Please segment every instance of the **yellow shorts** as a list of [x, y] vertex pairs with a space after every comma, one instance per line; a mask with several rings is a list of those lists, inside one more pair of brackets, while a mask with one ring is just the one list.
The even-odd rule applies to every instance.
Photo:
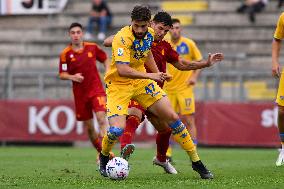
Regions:
[[281, 106], [284, 106], [284, 74], [283, 70], [281, 76], [280, 80], [277, 94], [276, 103]]
[[195, 102], [193, 88], [188, 88], [188, 89], [177, 92], [168, 92], [167, 95], [171, 103], [171, 104], [176, 112], [181, 114], [182, 115], [187, 115], [194, 114], [195, 112]]
[[147, 79], [136, 79], [129, 83], [121, 83], [109, 81], [106, 81], [107, 107], [107, 116], [110, 117], [120, 115], [128, 115], [128, 107], [130, 100], [134, 100], [138, 102], [144, 109], [146, 109], [164, 96], [166, 96], [165, 92], [159, 87], [155, 81]]

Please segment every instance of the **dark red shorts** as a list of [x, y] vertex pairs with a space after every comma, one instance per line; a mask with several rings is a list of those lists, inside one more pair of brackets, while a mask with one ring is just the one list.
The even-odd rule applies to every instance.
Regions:
[[77, 100], [75, 97], [75, 105], [76, 113], [76, 117], [78, 121], [85, 121], [93, 118], [93, 111], [96, 112], [102, 111], [106, 112], [106, 96], [104, 95], [98, 95], [90, 98], [82, 99], [78, 98]]

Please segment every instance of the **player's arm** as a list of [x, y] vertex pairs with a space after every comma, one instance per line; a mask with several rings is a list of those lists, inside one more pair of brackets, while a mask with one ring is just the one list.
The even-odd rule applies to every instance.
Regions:
[[83, 75], [81, 73], [77, 73], [73, 75], [68, 73], [69, 72], [62, 72], [60, 73], [59, 74], [59, 78], [62, 80], [69, 80], [81, 83], [84, 79]]
[[281, 40], [279, 39], [274, 38], [272, 42], [272, 75], [278, 77], [280, 77], [280, 70], [279, 57], [281, 46]]
[[159, 71], [159, 70], [153, 56], [152, 52], [150, 50], [150, 52], [146, 60], [145, 64], [150, 71], [154, 73], [158, 73]]
[[119, 76], [124, 77], [135, 79], [150, 79], [158, 81], [163, 81], [167, 79], [168, 75], [165, 73], [160, 72], [156, 73], [152, 73], [140, 72], [134, 69], [129, 66], [129, 63], [121, 62], [116, 62], [116, 66], [118, 71]]
[[112, 35], [108, 37], [104, 40], [103, 45], [106, 47], [111, 47], [112, 46], [113, 38], [114, 40], [114, 35]]
[[190, 61], [183, 59], [179, 58], [179, 61], [173, 62], [172, 61], [173, 66], [180, 70], [195, 70], [204, 68], [209, 67], [213, 65], [217, 62], [219, 62], [223, 60], [224, 59], [224, 55], [222, 53], [218, 53], [210, 54], [209, 52], [208, 59], [205, 61], [199, 61], [201, 62], [195, 61]]
[[110, 68], [110, 60], [107, 58], [103, 63], [105, 68], [105, 72], [107, 72]]
[[68, 60], [66, 58], [66, 53], [62, 52], [64, 53], [61, 53], [60, 57], [59, 66], [59, 78], [62, 80], [70, 80], [72, 81], [81, 83], [84, 79], [84, 78], [81, 73], [77, 73], [73, 75], [71, 74], [69, 74], [68, 69], [69, 71]]

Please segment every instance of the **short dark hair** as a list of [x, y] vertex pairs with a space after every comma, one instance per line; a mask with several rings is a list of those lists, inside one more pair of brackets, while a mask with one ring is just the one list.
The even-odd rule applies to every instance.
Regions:
[[134, 7], [132, 11], [131, 16], [132, 22], [133, 20], [138, 21], [150, 21], [151, 17], [151, 13], [150, 9], [146, 6], [140, 5], [138, 5]]
[[81, 24], [76, 22], [72, 23], [69, 27], [69, 32], [72, 28], [76, 27], [80, 27], [83, 31], [83, 28]]
[[172, 24], [179, 23], [180, 24], [181, 23], [179, 19], [177, 18], [173, 18], [172, 20]]
[[173, 25], [171, 16], [167, 12], [161, 11], [163, 12], [159, 12], [154, 16], [153, 21], [157, 23], [162, 23], [166, 26], [171, 26]]

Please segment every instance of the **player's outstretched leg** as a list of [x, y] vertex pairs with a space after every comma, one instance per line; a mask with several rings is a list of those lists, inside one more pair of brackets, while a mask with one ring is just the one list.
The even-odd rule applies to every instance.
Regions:
[[102, 144], [102, 150], [100, 154], [100, 170], [101, 175], [106, 176], [107, 176], [106, 171], [106, 166], [109, 160], [109, 158], [110, 152], [112, 148], [115, 144], [120, 136], [122, 135], [123, 131], [123, 129], [118, 127], [110, 126], [108, 131], [106, 135], [104, 136]]
[[134, 152], [135, 148], [135, 145], [133, 144], [128, 144], [126, 145], [125, 145], [123, 149], [121, 151], [121, 157], [126, 160], [128, 161], [130, 157], [130, 155]]
[[[164, 119], [168, 124], [172, 130], [172, 134], [175, 141], [179, 143], [184, 150], [186, 151], [190, 158], [192, 162], [194, 170], [199, 173], [200, 177], [204, 179], [211, 179], [213, 178], [213, 174], [204, 166], [199, 157], [195, 146], [185, 126], [181, 121], [178, 116], [171, 107], [170, 103], [167, 97], [164, 97], [159, 100], [154, 104], [150, 107], [148, 109], [157, 116], [160, 118], [158, 119]], [[168, 108], [163, 108], [166, 107]]]
[[[171, 130], [170, 128], [166, 128], [166, 129], [162, 131], [158, 131], [158, 133], [156, 137], [157, 150], [157, 154], [156, 157], [153, 158], [153, 164], [156, 165], [160, 166], [164, 169], [166, 173], [171, 174], [177, 174], [177, 172], [173, 165], [166, 159], [166, 154], [169, 144], [169, 139], [171, 135]], [[156, 125], [155, 121], [152, 119], [150, 120]], [[164, 124], [160, 122], [159, 122], [159, 124]]]
[[201, 161], [197, 153], [196, 147], [195, 146], [186, 128], [182, 122], [178, 119], [178, 120], [171, 124], [170, 123], [170, 127], [171, 127], [174, 140], [178, 142], [181, 146], [187, 153], [190, 157], [192, 162], [192, 169], [198, 173], [202, 179], [213, 179], [213, 175], [204, 165]]

